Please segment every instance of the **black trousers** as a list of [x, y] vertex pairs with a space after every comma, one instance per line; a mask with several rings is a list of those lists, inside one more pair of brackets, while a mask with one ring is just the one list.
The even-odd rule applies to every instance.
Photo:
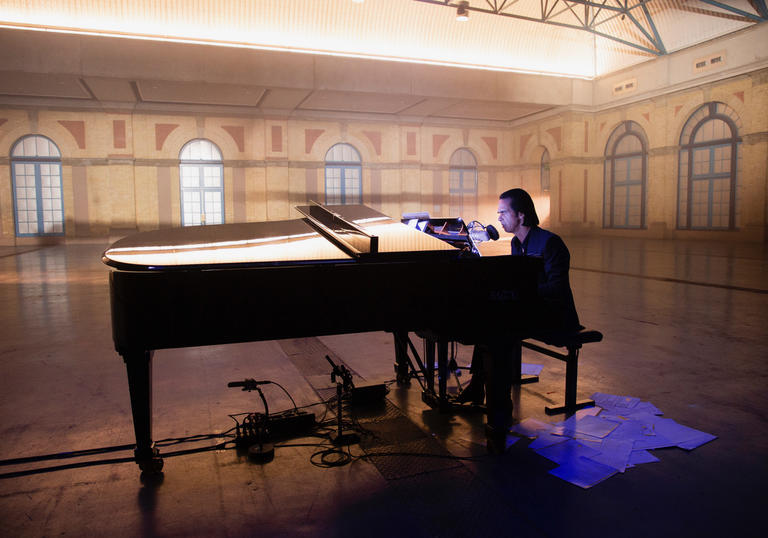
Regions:
[[480, 376], [485, 386], [487, 417], [487, 424], [493, 431], [504, 432], [511, 426], [513, 407], [511, 397], [512, 384], [520, 380], [522, 350], [521, 339], [507, 339], [483, 344], [477, 344], [474, 349], [472, 363], [473, 382], [477, 381], [476, 376]]

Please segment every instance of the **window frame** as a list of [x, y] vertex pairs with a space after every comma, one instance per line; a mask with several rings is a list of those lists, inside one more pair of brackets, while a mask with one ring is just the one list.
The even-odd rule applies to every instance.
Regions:
[[[181, 227], [222, 224], [226, 223], [226, 217], [224, 185], [223, 155], [219, 147], [213, 141], [203, 138], [195, 138], [185, 143], [182, 147], [179, 153], [179, 178]], [[219, 192], [221, 197], [221, 222], [217, 222], [212, 224], [206, 221], [197, 223], [185, 224], [185, 207], [184, 193], [195, 191], [200, 192], [201, 215], [205, 215], [205, 194], [208, 192]], [[181, 158], [185, 151], [192, 143], [204, 142], [209, 144], [215, 149], [218, 154], [219, 159], [187, 159]], [[220, 186], [216, 187], [205, 187], [205, 168], [211, 168], [213, 167], [218, 168], [220, 181]], [[194, 168], [198, 170], [199, 187], [184, 187], [184, 168]]]
[[[66, 223], [64, 203], [62, 159], [61, 151], [54, 141], [44, 135], [36, 134], [29, 134], [21, 137], [12, 144], [9, 154], [9, 160], [11, 171], [11, 183], [14, 220], [14, 230], [17, 237], [60, 237], [66, 234]], [[16, 164], [30, 164], [34, 166], [35, 197], [38, 230], [36, 233], [20, 232], [20, 225], [17, 192], [17, 181]], [[45, 232], [43, 188], [41, 166], [55, 164], [58, 168], [59, 209], [61, 216], [61, 232]], [[54, 156], [14, 156], [16, 148], [26, 140], [33, 139], [42, 139], [55, 148], [58, 155]]]
[[[471, 149], [464, 147], [456, 149], [451, 155], [449, 162], [448, 192], [449, 194], [449, 210], [456, 205], [458, 205], [460, 214], [456, 215], [463, 218], [462, 214], [464, 211], [464, 200], [466, 195], [474, 195], [474, 211], [476, 214], [477, 208], [478, 184], [478, 161]], [[475, 164], [467, 165], [455, 164], [456, 157], [464, 152], [470, 156]], [[465, 172], [471, 172], [472, 176], [472, 189], [466, 188], [464, 182]], [[454, 189], [451, 179], [454, 172], [459, 172], [459, 189]], [[458, 196], [459, 204], [453, 203]]]
[[[739, 147], [742, 139], [739, 135], [738, 117], [734, 118], [724, 112], [718, 111], [718, 105], [722, 105], [725, 111], [733, 110], [724, 103], [716, 101], [712, 101], [703, 104], [691, 113], [683, 127], [680, 138], [678, 190], [677, 211], [677, 228], [682, 230], [703, 231], [731, 231], [736, 229], [736, 206]], [[725, 173], [720, 173], [722, 177], [716, 178], [717, 173], [712, 171], [713, 152], [720, 147], [730, 147], [730, 163], [728, 175], [730, 181], [729, 190], [728, 227], [712, 227], [713, 213], [713, 203], [712, 196], [713, 180], [725, 178]], [[694, 181], [703, 181], [708, 180], [707, 224], [703, 227], [693, 225], [693, 193]], [[701, 129], [709, 122], [719, 120], [727, 124], [731, 132], [731, 137], [697, 142], [693, 142]], [[710, 169], [703, 177], [696, 178], [693, 171], [695, 151], [709, 148]], [[686, 192], [685, 225], [681, 224], [681, 184], [685, 180], [685, 188]], [[684, 153], [687, 160], [684, 178], [682, 163]], [[697, 119], [697, 115], [706, 109], [706, 113]], [[688, 125], [695, 120], [694, 125]]]
[[[549, 152], [547, 148], [545, 147], [540, 159], [540, 187], [542, 193], [550, 192], [551, 186], [550, 176], [551, 160]], [[546, 183], [545, 180], [545, 170], [546, 172]]]
[[[326, 205], [343, 205], [362, 204], [363, 196], [362, 159], [359, 151], [351, 144], [344, 142], [338, 142], [330, 147], [325, 154], [324, 169], [324, 200]], [[340, 182], [339, 190], [338, 201], [329, 202], [329, 196], [328, 192], [329, 182], [328, 172], [330, 168], [340, 170], [339, 178]], [[353, 161], [329, 160], [329, 155], [339, 146], [345, 146], [351, 149], [353, 153], [357, 157], [357, 161]], [[354, 192], [347, 189], [347, 172], [351, 170], [357, 170], [359, 188]], [[353, 197], [356, 199], [350, 202], [347, 197]]]
[[[618, 125], [611, 134], [607, 142], [604, 157], [604, 190], [603, 227], [611, 229], [646, 229], [648, 169], [648, 142], [644, 131], [639, 124], [631, 120], [627, 120]], [[630, 167], [632, 159], [641, 158], [640, 181], [629, 181], [626, 177], [619, 183], [620, 187], [626, 187], [628, 191], [624, 206], [625, 224], [617, 224], [614, 220], [616, 205], [616, 197], [615, 193], [617, 185], [616, 163], [625, 163]], [[640, 222], [636, 225], [628, 223], [631, 197], [629, 193], [629, 188], [634, 185], [640, 185]], [[637, 151], [617, 153], [618, 146], [628, 137], [633, 137], [639, 140], [641, 149]]]

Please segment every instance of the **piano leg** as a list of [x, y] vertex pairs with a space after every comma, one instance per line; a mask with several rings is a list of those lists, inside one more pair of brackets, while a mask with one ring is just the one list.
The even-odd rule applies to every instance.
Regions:
[[408, 338], [407, 333], [393, 332], [396, 361], [395, 367], [396, 375], [396, 380], [398, 385], [410, 385], [410, 378], [411, 372], [409, 366], [407, 343], [406, 339]]
[[447, 393], [448, 365], [448, 346], [449, 342], [444, 338], [439, 338], [437, 342], [438, 379], [438, 397], [441, 409], [448, 405]]
[[152, 440], [152, 416], [151, 412], [152, 382], [151, 362], [153, 352], [145, 350], [134, 352], [127, 352], [123, 356], [127, 371], [132, 412], [136, 442], [136, 448], [134, 452], [135, 461], [143, 472], [149, 474], [157, 474], [161, 472], [163, 465], [163, 461]]
[[435, 351], [436, 348], [434, 339], [425, 339], [425, 380], [426, 390], [434, 394], [435, 390], [434, 379]]

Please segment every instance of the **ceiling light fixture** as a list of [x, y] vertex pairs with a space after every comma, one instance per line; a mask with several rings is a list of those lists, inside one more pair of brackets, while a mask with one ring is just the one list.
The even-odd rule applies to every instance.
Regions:
[[468, 9], [469, 5], [469, 1], [465, 0], [461, 0], [458, 4], [456, 16], [456, 20], [459, 21], [464, 22], [469, 20], [469, 13]]

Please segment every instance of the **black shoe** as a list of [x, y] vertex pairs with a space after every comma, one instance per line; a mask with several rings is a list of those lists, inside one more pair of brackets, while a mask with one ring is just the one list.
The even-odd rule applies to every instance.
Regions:
[[485, 399], [484, 383], [474, 376], [473, 376], [468, 385], [456, 396], [455, 401], [458, 403], [471, 403], [475, 405], [482, 405]]

